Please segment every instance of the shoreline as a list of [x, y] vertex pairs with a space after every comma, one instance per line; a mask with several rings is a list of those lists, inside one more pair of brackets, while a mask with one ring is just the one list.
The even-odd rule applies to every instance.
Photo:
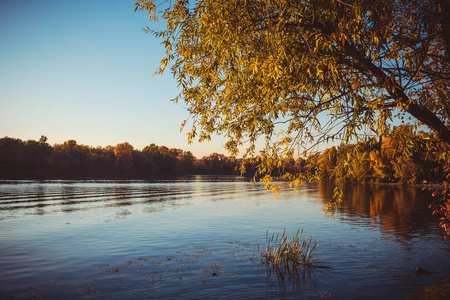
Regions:
[[396, 182], [398, 183], [394, 183], [384, 182], [386, 183], [380, 182], [368, 182], [366, 183], [377, 185], [396, 186], [404, 186], [419, 187], [424, 188], [428, 187], [433, 188], [439, 188], [444, 187], [444, 184], [442, 183], [437, 182], [423, 183], [413, 183], [415, 184], [402, 183]]

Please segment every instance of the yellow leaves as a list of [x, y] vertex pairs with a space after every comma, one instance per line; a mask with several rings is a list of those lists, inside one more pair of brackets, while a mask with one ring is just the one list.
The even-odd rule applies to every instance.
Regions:
[[315, 41], [315, 45], [314, 52], [318, 52], [320, 49], [320, 45], [321, 39], [319, 38], [318, 37]]
[[275, 197], [278, 198], [279, 194], [281, 191], [281, 187], [270, 183], [273, 181], [273, 177], [269, 175], [266, 174], [263, 178], [260, 179], [260, 183], [261, 182], [265, 183], [265, 188], [272, 191], [276, 193]]
[[274, 66], [274, 70], [275, 74], [277, 74], [278, 75], [281, 71], [281, 69], [279, 65], [275, 64]]
[[291, 143], [292, 139], [290, 136], [287, 136], [285, 137], [281, 140], [282, 144], [282, 145], [286, 147], [287, 146]]
[[375, 52], [372, 58], [372, 62], [376, 62], [375, 61], [380, 59], [380, 56], [378, 52]]
[[380, 42], [378, 37], [376, 36], [373, 37], [373, 42], [374, 42], [376, 47], [379, 48], [379, 42]]
[[193, 126], [191, 130], [191, 131], [186, 134], [188, 139], [188, 143], [189, 145], [193, 143], [193, 141], [197, 134], [196, 131], [196, 126]]
[[180, 131], [181, 133], [186, 123], [186, 120], [184, 120], [181, 124], [180, 129]]
[[253, 74], [252, 74], [253, 76], [258, 73], [258, 65], [257, 61], [253, 63], [253, 69], [252, 67]]
[[260, 183], [261, 182], [265, 183], [265, 188], [268, 189], [269, 189], [271, 181], [273, 180], [272, 176], [271, 176], [267, 174], [262, 178], [260, 179]]
[[294, 185], [297, 187], [303, 184], [303, 180], [299, 179], [295, 179], [294, 181]]
[[319, 68], [321, 67], [317, 66], [316, 73], [316, 74], [318, 78], [323, 80], [324, 76], [323, 75], [323, 71]]
[[303, 184], [303, 180], [302, 180], [298, 178], [296, 179], [290, 183], [289, 182], [289, 186], [290, 188], [294, 187], [294, 192], [297, 192], [297, 188]]
[[323, 210], [323, 214], [328, 215], [328, 219], [333, 218], [335, 213], [336, 213], [338, 208], [342, 202], [343, 200], [343, 189], [340, 185], [342, 184], [338, 184], [334, 189], [333, 193], [332, 198], [329, 202], [327, 202]]
[[359, 33], [353, 33], [351, 37], [354, 43], [356, 44], [360, 44], [361, 42], [361, 37]]
[[152, 21], [157, 22], [158, 20], [158, 16], [156, 13], [156, 7], [155, 3], [151, 0], [138, 0], [140, 1], [135, 1], [134, 4], [136, 6], [134, 12], [138, 11], [136, 10], [142, 10], [140, 11], [146, 10], [149, 14], [149, 19], [150, 23]]
[[190, 133], [185, 134], [188, 136], [188, 145], [192, 145], [193, 143], [193, 135]]
[[[259, 153], [254, 148], [258, 137], [276, 140], [278, 149], [266, 154], [276, 156], [286, 149], [294, 149], [300, 142], [321, 141], [331, 138], [355, 137], [365, 125], [376, 132], [385, 125], [390, 115], [379, 110], [389, 110], [388, 105], [376, 105], [376, 101], [385, 104], [386, 99], [372, 100], [390, 96], [390, 101], [395, 102], [393, 95], [399, 94], [395, 84], [401, 89], [405, 71], [396, 68], [396, 62], [414, 55], [402, 49], [401, 41], [393, 39], [388, 29], [398, 32], [391, 21], [374, 24], [373, 15], [379, 16], [384, 7], [376, 3], [361, 10], [361, 2], [353, 1], [354, 5], [346, 5], [339, 1], [326, 1], [311, 5], [302, 1], [273, 1], [262, 4], [253, 0], [243, 1], [196, 1], [186, 12], [186, 0], [174, 0], [166, 3], [167, 11], [165, 18], [167, 29], [154, 36], [163, 38], [166, 54], [155, 74], [162, 74], [170, 65], [181, 89], [181, 97], [193, 115], [193, 123], [201, 127], [200, 139], [208, 140], [210, 133], [224, 133], [234, 145], [244, 144], [252, 149], [248, 153]], [[358, 62], [358, 56], [364, 60], [364, 56], [372, 60], [372, 65], [395, 75], [395, 80], [389, 82], [377, 80], [373, 73]], [[420, 69], [418, 73], [406, 78], [423, 82], [428, 78]], [[290, 129], [285, 133], [273, 134], [278, 130], [277, 123]], [[266, 181], [267, 188], [278, 192], [278, 186], [271, 184], [271, 179]], [[187, 134], [190, 143], [197, 137], [195, 129]], [[344, 51], [349, 44], [353, 47], [355, 57]], [[408, 65], [402, 62], [399, 66], [405, 69], [415, 66], [414, 62]], [[323, 121], [320, 116], [328, 114], [332, 122]], [[284, 167], [272, 160], [273, 168]], [[347, 135], [334, 136], [341, 129]], [[267, 173], [280, 175], [267, 167]], [[150, 5], [153, 1], [148, 0], [141, 2]], [[325, 28], [314, 24], [327, 24]], [[180, 131], [186, 126], [183, 121]], [[344, 5], [345, 10], [336, 9]], [[237, 146], [229, 147], [234, 151]]]
[[396, 92], [396, 86], [394, 85], [392, 85], [391, 90], [392, 94], [395, 94]]
[[333, 62], [329, 60], [327, 65], [329, 71], [335, 76], [339, 75], [338, 74], [338, 71], [336, 67], [334, 66], [336, 66], [335, 62]]
[[274, 183], [272, 186], [271, 184], [271, 188], [270, 186], [271, 191], [276, 193], [275, 198], [278, 198], [279, 194], [280, 194], [281, 190], [279, 186], [275, 186]]

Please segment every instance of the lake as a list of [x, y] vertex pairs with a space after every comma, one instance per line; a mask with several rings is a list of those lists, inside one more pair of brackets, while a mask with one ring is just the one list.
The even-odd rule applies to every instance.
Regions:
[[[252, 184], [242, 177], [220, 177], [192, 176], [172, 180], [134, 181], [0, 181], [0, 299], [34, 298], [39, 299], [147, 299], [164, 298], [191, 299], [195, 298], [226, 299], [402, 299], [421, 290], [425, 286], [450, 276], [450, 242], [441, 240], [442, 232], [435, 217], [427, 207], [431, 195], [413, 187], [354, 184], [346, 187], [343, 201], [334, 218], [329, 219], [322, 211], [333, 190], [330, 184], [304, 184], [297, 192], [283, 191], [277, 199], [274, 193], [264, 189], [262, 184]], [[300, 230], [307, 236], [319, 241], [315, 259], [331, 268], [305, 270], [279, 277], [259, 261], [257, 249], [265, 244], [266, 234], [287, 232], [290, 236]], [[428, 270], [430, 274], [415, 273], [416, 266]]]

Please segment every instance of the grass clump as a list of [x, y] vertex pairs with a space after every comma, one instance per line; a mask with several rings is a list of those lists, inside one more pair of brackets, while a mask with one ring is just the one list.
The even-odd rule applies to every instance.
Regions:
[[282, 269], [286, 271], [296, 270], [300, 267], [307, 267], [307, 268], [316, 266], [316, 258], [314, 253], [318, 246], [318, 241], [313, 242], [312, 237], [310, 238], [306, 237], [302, 238], [303, 230], [299, 230], [290, 239], [284, 230], [282, 235], [276, 234], [269, 235], [268, 230], [266, 234], [266, 244], [265, 249], [260, 249], [258, 243], [258, 249], [262, 262], [267, 264], [267, 265], [277, 269]]

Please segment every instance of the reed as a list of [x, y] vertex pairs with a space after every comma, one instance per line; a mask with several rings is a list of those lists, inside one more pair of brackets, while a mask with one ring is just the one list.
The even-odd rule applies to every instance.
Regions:
[[314, 253], [318, 246], [318, 241], [313, 242], [312, 237], [310, 238], [306, 237], [302, 238], [303, 230], [299, 230], [290, 239], [288, 236], [285, 229], [282, 235], [276, 234], [269, 235], [268, 230], [266, 234], [266, 244], [264, 249], [261, 250], [258, 243], [258, 251], [262, 261], [264, 263], [269, 267], [270, 266], [275, 269], [287, 271], [287, 273], [296, 270], [300, 267], [310, 268], [315, 266], [316, 260]]

